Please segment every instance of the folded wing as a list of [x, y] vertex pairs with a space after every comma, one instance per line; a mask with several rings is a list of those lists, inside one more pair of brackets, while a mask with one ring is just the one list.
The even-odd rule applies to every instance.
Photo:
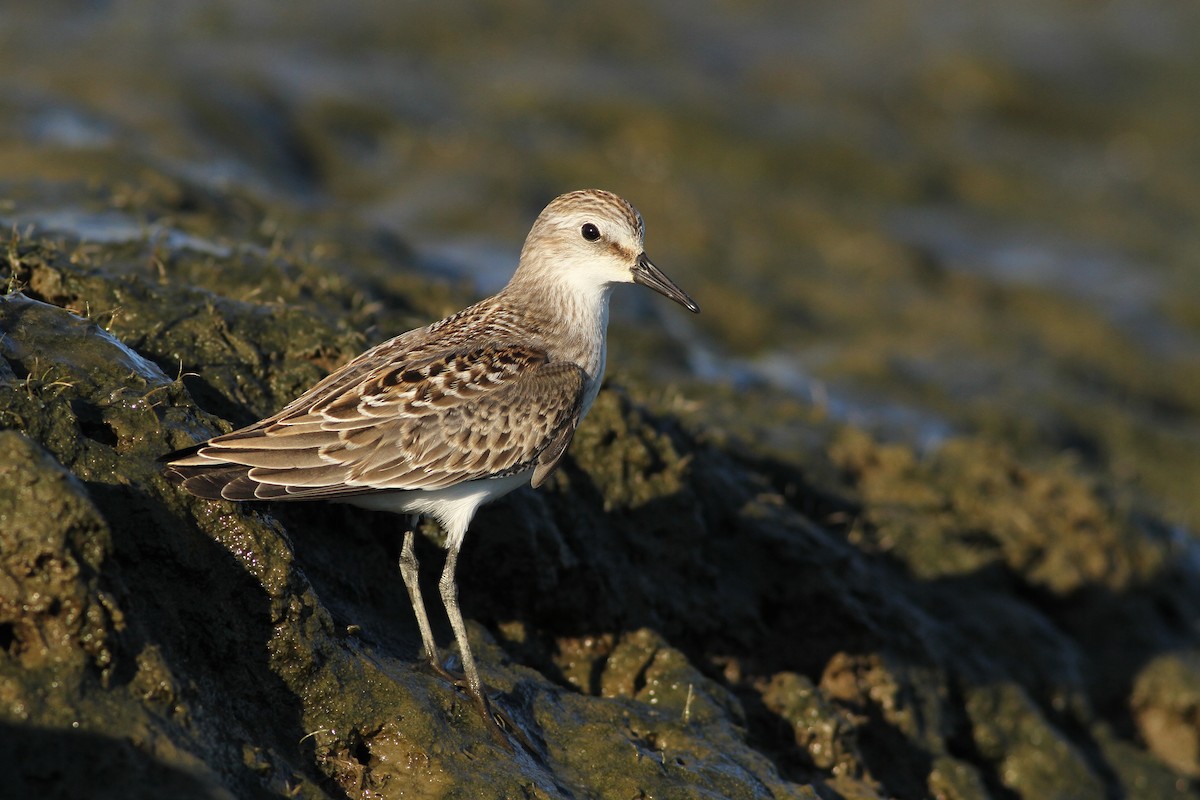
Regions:
[[575, 363], [550, 361], [544, 350], [526, 345], [490, 343], [428, 355], [399, 365], [371, 351], [334, 373], [272, 418], [163, 458], [167, 474], [194, 495], [234, 500], [335, 498], [385, 490], [439, 489], [465, 481], [510, 475], [533, 469], [532, 484], [538, 485], [551, 473], [569, 444], [582, 410], [584, 373]]

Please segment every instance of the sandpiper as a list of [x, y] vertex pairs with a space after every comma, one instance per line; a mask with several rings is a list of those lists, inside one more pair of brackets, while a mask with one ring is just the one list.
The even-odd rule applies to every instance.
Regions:
[[[166, 474], [192, 494], [205, 498], [244, 501], [333, 500], [406, 515], [431, 515], [445, 531], [446, 560], [438, 587], [456, 640], [468, 690], [483, 714], [492, 719], [458, 604], [455, 567], [465, 534], [478, 507], [524, 485], [541, 486], [559, 463], [575, 431], [597, 395], [605, 365], [610, 292], [613, 284], [633, 282], [649, 287], [696, 313], [699, 307], [649, 260], [643, 248], [644, 222], [634, 207], [615, 193], [585, 189], [558, 196], [539, 214], [527, 238], [512, 280], [499, 293], [428, 326], [412, 330], [371, 348], [322, 380], [275, 415], [244, 428], [163, 457]], [[420, 592], [413, 526], [406, 526], [399, 565], [418, 623], [426, 656], [435, 670], [445, 674]]]

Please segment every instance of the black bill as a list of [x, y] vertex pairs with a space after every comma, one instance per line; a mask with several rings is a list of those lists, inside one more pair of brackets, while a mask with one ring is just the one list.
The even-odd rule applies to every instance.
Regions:
[[699, 313], [699, 306], [657, 267], [650, 261], [644, 251], [638, 258], [632, 272], [635, 283], [648, 287], [677, 302], [694, 313]]

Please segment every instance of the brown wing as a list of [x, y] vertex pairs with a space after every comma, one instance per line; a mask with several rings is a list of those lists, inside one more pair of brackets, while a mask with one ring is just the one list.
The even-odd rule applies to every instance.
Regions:
[[534, 486], [545, 480], [563, 454], [577, 425], [582, 407], [584, 372], [572, 362], [551, 362], [544, 350], [531, 346], [493, 343], [447, 352], [404, 364], [383, 360], [372, 350], [324, 380], [274, 417], [165, 458], [168, 474], [197, 496], [240, 500], [329, 498], [383, 490], [436, 489], [479, 478], [498, 477], [533, 469]]

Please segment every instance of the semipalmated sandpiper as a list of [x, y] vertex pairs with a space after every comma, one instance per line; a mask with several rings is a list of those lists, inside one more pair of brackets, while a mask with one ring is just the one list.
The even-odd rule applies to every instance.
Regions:
[[[619, 282], [644, 284], [696, 313], [699, 307], [649, 260], [643, 248], [644, 226], [641, 216], [626, 200], [606, 191], [585, 189], [557, 197], [539, 214], [524, 244], [514, 276], [501, 292], [427, 327], [411, 330], [372, 348], [325, 378], [275, 415], [247, 427], [163, 457], [166, 473], [187, 491], [202, 498], [248, 501], [333, 500], [402, 514], [433, 516], [445, 531], [447, 556], [439, 588], [458, 646], [468, 689], [484, 715], [491, 716], [458, 604], [455, 567], [467, 528], [479, 506], [524, 485], [540, 486], [559, 463], [575, 431], [598, 393], [605, 365], [610, 289]], [[435, 669], [445, 674], [421, 597], [411, 524], [405, 533], [399, 567], [414, 609], [427, 658]]]

